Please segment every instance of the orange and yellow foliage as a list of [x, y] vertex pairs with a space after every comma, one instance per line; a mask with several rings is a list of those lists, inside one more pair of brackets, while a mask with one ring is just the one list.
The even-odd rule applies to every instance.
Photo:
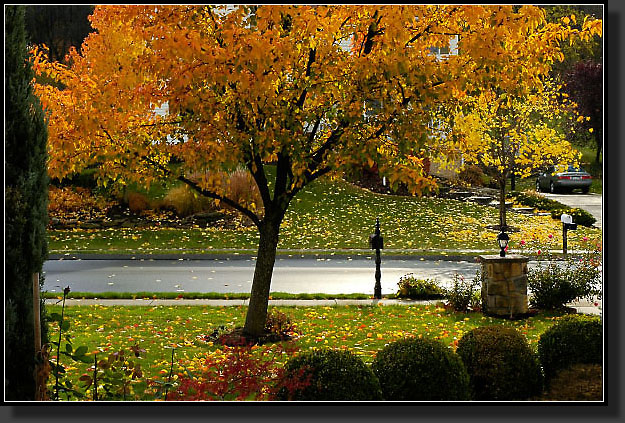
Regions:
[[[89, 35], [79, 51], [71, 50], [66, 66], [48, 61], [43, 46], [33, 50], [33, 67], [39, 75], [48, 74], [57, 84], [35, 84], [49, 118], [50, 175], [59, 178], [98, 163], [101, 182], [133, 180], [148, 184], [156, 178], [176, 177], [224, 202], [229, 199], [219, 171], [244, 166], [257, 183], [265, 210], [270, 203], [284, 210], [300, 188], [321, 175], [340, 170], [353, 163], [376, 163], [393, 185], [404, 183], [416, 194], [434, 184], [423, 171], [422, 159], [432, 139], [428, 137], [432, 110], [451, 99], [461, 99], [484, 85], [520, 96], [538, 88], [553, 62], [563, 58], [558, 45], [572, 37], [588, 37], [601, 33], [601, 21], [586, 21], [581, 31], [569, 27], [567, 23], [547, 24], [542, 10], [536, 6], [460, 5], [426, 5], [248, 6], [154, 5], [140, 6], [98, 5], [90, 19], [95, 32]], [[448, 45], [450, 37], [457, 35], [459, 54], [442, 59], [431, 54], [430, 47]], [[373, 119], [363, 119], [365, 101], [378, 100], [381, 105]], [[277, 180], [268, 182], [264, 165], [277, 164]], [[476, 138], [467, 137], [467, 149], [475, 149]], [[241, 204], [238, 209], [255, 216], [255, 211]], [[192, 174], [203, 176], [190, 181]]]

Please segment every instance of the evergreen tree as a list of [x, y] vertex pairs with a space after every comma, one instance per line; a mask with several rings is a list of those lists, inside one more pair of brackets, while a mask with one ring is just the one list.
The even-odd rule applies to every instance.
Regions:
[[[47, 128], [40, 102], [33, 93], [31, 84], [34, 74], [27, 60], [27, 48], [24, 24], [24, 8], [20, 6], [6, 6], [5, 11], [5, 391], [7, 400], [34, 400], [36, 386], [34, 374], [37, 358], [34, 348], [33, 276], [37, 271], [41, 275], [42, 266], [47, 254], [47, 243], [45, 233], [47, 221], [47, 193], [48, 185], [46, 144], [47, 140]], [[46, 324], [42, 323], [42, 343], [46, 343], [47, 335]], [[44, 278], [40, 277], [40, 288]], [[39, 304], [43, 314], [44, 307]]]

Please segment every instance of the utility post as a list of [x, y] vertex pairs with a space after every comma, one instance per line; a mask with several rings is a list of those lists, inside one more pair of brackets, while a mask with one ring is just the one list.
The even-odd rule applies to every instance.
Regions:
[[383, 238], [380, 233], [380, 229], [379, 218], [376, 218], [375, 234], [370, 235], [369, 240], [370, 244], [370, 248], [376, 250], [376, 257], [375, 261], [376, 265], [375, 277], [374, 296], [375, 299], [381, 299], [381, 271], [380, 267], [381, 263], [381, 255], [380, 250], [383, 249]]
[[572, 222], [572, 216], [566, 214], [562, 214], [561, 219], [563, 230], [563, 236], [562, 234], [563, 242], [563, 254], [566, 259], [567, 253], [567, 230], [576, 230], [578, 225]]

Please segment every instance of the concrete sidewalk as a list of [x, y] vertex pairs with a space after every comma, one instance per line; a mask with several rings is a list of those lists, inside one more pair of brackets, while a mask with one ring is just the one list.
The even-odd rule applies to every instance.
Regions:
[[[182, 299], [66, 299], [65, 306], [91, 306], [95, 305], [102, 306], [207, 306], [211, 307], [234, 306], [247, 306], [250, 300], [196, 299]], [[442, 300], [430, 300], [426, 301], [397, 299], [365, 299], [361, 300], [349, 299], [332, 299], [328, 300], [269, 300], [269, 306], [296, 306], [300, 307], [323, 306], [346, 306], [351, 305], [370, 306], [399, 305], [406, 306], [428, 304], [435, 304]], [[583, 314], [602, 315], [602, 300], [596, 299], [591, 301], [584, 300], [568, 304], [568, 306], [576, 309], [578, 313]], [[58, 299], [47, 299], [46, 305], [60, 304]]]

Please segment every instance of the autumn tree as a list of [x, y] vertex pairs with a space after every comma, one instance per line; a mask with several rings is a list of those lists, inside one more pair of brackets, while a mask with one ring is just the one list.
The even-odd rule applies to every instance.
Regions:
[[[586, 39], [577, 38], [563, 44], [561, 48], [564, 58], [563, 60], [555, 63], [552, 68], [551, 76], [560, 82], [563, 82], [566, 74], [570, 72], [578, 63], [585, 62], [602, 63], [603, 59], [602, 39], [598, 36], [594, 36]], [[585, 22], [602, 19], [604, 6], [600, 4], [591, 5], [571, 4], [561, 4], [557, 5], [545, 5], [539, 6], [545, 10], [545, 18], [547, 22], [555, 23], [564, 21], [573, 27], [581, 30]]]
[[499, 188], [499, 228], [505, 231], [509, 230], [506, 219], [506, 181], [512, 175], [524, 178], [545, 165], [577, 163], [580, 156], [560, 130], [560, 120], [575, 117], [574, 104], [562, 97], [561, 88], [552, 81], [545, 81], [538, 87], [525, 95], [513, 94], [509, 92], [483, 89], [478, 93], [467, 96], [454, 104], [448, 104], [448, 109], [441, 116], [441, 135], [438, 146], [449, 153], [441, 161], [445, 164], [452, 161], [478, 165], [490, 175], [493, 175]]
[[[97, 6], [90, 20], [95, 31], [83, 43], [80, 54], [72, 50], [68, 66], [46, 60], [44, 50], [35, 51], [34, 66], [63, 84], [63, 90], [44, 84], [38, 89], [50, 115], [50, 175], [65, 176], [97, 163], [101, 183], [135, 181], [147, 184], [156, 179], [170, 178], [180, 180], [201, 194], [237, 209], [257, 226], [260, 236], [255, 272], [244, 332], [256, 336], [263, 332], [281, 222], [292, 199], [309, 184], [324, 175], [340, 172], [352, 164], [375, 163], [393, 186], [403, 183], [415, 194], [434, 183], [422, 172], [422, 152], [427, 148], [430, 113], [439, 104], [477, 88], [486, 81], [506, 89], [535, 85], [559, 55], [559, 42], [581, 32], [560, 24], [546, 24], [543, 11], [535, 7], [434, 5], [412, 6], [260, 6], [256, 7], [152, 6]], [[218, 171], [239, 167], [246, 169], [257, 185], [263, 204], [241, 204], [230, 199]], [[451, 36], [458, 35], [461, 54], [442, 60], [431, 54], [431, 47], [445, 47]], [[366, 100], [377, 100], [380, 105], [374, 119], [362, 119]]]

